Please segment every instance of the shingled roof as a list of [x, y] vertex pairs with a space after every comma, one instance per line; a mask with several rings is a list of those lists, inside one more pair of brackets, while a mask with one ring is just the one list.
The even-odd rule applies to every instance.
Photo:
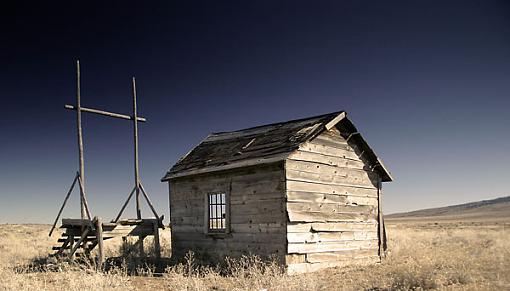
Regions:
[[303, 143], [312, 139], [324, 131], [336, 126], [345, 137], [349, 136], [366, 154], [374, 169], [381, 173], [383, 181], [392, 181], [392, 177], [380, 160], [357, 131], [353, 124], [347, 119], [344, 111], [332, 113], [301, 119], [249, 128], [237, 131], [213, 133], [209, 135], [197, 146], [184, 156], [167, 172], [161, 181], [166, 181], [173, 178], [222, 170], [275, 162], [285, 160], [287, 156], [295, 150]]

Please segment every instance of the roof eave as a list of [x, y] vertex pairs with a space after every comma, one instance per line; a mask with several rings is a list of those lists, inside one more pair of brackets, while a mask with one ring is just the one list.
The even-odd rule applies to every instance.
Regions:
[[198, 169], [181, 171], [175, 172], [168, 172], [161, 180], [161, 182], [166, 182], [172, 179], [194, 175], [203, 174], [239, 168], [258, 165], [274, 163], [283, 161], [288, 157], [289, 153], [280, 154], [273, 156], [248, 160], [245, 160], [225, 165], [218, 166], [206, 167]]

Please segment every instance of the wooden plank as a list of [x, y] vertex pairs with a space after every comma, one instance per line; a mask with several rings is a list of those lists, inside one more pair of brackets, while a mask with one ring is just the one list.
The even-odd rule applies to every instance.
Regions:
[[346, 113], [344, 112], [342, 112], [337, 115], [337, 116], [327, 123], [325, 125], [326, 130], [330, 130], [337, 124], [346, 117]]
[[340, 194], [327, 194], [310, 192], [296, 191], [287, 191], [286, 194], [288, 202], [298, 202], [332, 204], [355, 205], [378, 206], [377, 198], [373, 197], [356, 196], [352, 195]]
[[314, 272], [325, 269], [325, 268], [340, 267], [350, 266], [357, 265], [363, 266], [373, 264], [379, 262], [378, 258], [367, 257], [369, 258], [362, 258], [354, 260], [338, 261], [332, 262], [310, 263], [291, 264], [287, 266], [287, 273], [290, 275], [294, 275], [298, 274]]
[[209, 241], [221, 240], [234, 242], [239, 243], [257, 243], [278, 244], [282, 244], [283, 247], [286, 243], [285, 234], [263, 233], [239, 233], [233, 232], [223, 237], [203, 233], [191, 232], [179, 232], [177, 233], [173, 233], [173, 239], [180, 240], [193, 240], [199, 243], [206, 243]]
[[331, 203], [320, 203], [312, 202], [314, 203], [306, 202], [287, 202], [287, 211], [290, 212], [296, 211], [303, 212], [311, 212], [336, 213], [359, 213], [374, 214], [378, 211], [376, 206], [356, 205], [337, 204]]
[[173, 185], [189, 184], [193, 184], [200, 183], [206, 180], [210, 183], [218, 183], [226, 181], [226, 176], [231, 176], [231, 178], [237, 181], [258, 180], [266, 179], [270, 178], [274, 176], [278, 176], [283, 177], [284, 173], [282, 172], [283, 168], [281, 163], [276, 163], [278, 164], [261, 165], [254, 167], [235, 169], [229, 170], [228, 172], [216, 173], [210, 173], [202, 175], [196, 176], [191, 176], [183, 178], [172, 180], [170, 183]]
[[285, 262], [287, 265], [292, 264], [306, 263], [306, 255], [304, 254], [290, 254], [285, 256]]
[[292, 180], [333, 185], [350, 185], [363, 186], [371, 188], [375, 187], [369, 177], [365, 175], [359, 175], [356, 173], [349, 173], [344, 176], [336, 175], [329, 175], [322, 172], [319, 167], [315, 173], [298, 171], [292, 170], [287, 170], [287, 178]]
[[62, 220], [62, 224], [61, 229], [62, 227], [77, 226], [89, 226], [93, 228], [94, 228], [94, 226], [91, 220], [87, 219], [79, 219], [63, 218]]
[[309, 161], [333, 166], [349, 168], [357, 169], [361, 169], [361, 170], [365, 169], [365, 164], [361, 161], [357, 159], [352, 159], [341, 157], [331, 156], [327, 156], [317, 153], [310, 152], [298, 150], [288, 156], [287, 160]]
[[374, 222], [377, 218], [377, 214], [361, 213], [335, 213], [313, 212], [297, 211], [293, 211], [288, 213], [289, 221], [294, 222], [335, 222], [354, 221], [358, 221], [360, 222], [373, 220]]
[[306, 254], [306, 262], [310, 263], [331, 262], [339, 261], [356, 260], [362, 258], [377, 258], [378, 254], [376, 249], [360, 249], [358, 250], [352, 250], [336, 252], [332, 252], [314, 253]]
[[[262, 200], [239, 200], [239, 197], [231, 198], [235, 201], [231, 203], [230, 211], [235, 215], [255, 215], [253, 216], [266, 215], [267, 213], [271, 213], [275, 211], [281, 213], [285, 210], [284, 205], [284, 198], [277, 198]], [[200, 204], [196, 203], [191, 205], [187, 204], [183, 207], [174, 206], [172, 210], [173, 214], [177, 217], [184, 216], [204, 216], [206, 211], [206, 207], [204, 203]]]
[[[243, 196], [245, 200], [250, 197], [259, 197], [259, 194], [274, 198], [283, 197], [283, 191], [285, 187], [285, 181], [278, 179], [271, 179], [269, 180], [261, 180], [249, 182], [232, 182], [232, 191], [234, 199], [238, 199], [235, 197]], [[203, 196], [208, 193], [224, 191], [230, 187], [229, 182], [221, 183], [209, 183], [205, 180], [201, 183], [176, 186], [172, 187], [172, 201], [189, 200], [194, 200], [203, 199]]]
[[[260, 223], [232, 224], [230, 225], [232, 233], [281, 233], [286, 234], [285, 228], [285, 224], [281, 222], [282, 223]], [[204, 229], [202, 225], [198, 226], [194, 225], [175, 225], [172, 229], [172, 231], [176, 232], [197, 232], [202, 233]]]
[[287, 239], [288, 243], [310, 243], [333, 242], [339, 242], [349, 240], [354, 240], [354, 232], [350, 231], [344, 232], [330, 232], [314, 233], [308, 232], [310, 233], [287, 233]]
[[309, 243], [332, 242], [339, 242], [349, 240], [373, 240], [378, 239], [377, 231], [368, 231], [352, 231], [330, 232], [326, 232], [290, 233], [287, 234], [287, 241], [290, 243]]
[[325, 157], [329, 157], [344, 158], [356, 161], [362, 162], [361, 158], [360, 158], [352, 148], [347, 145], [340, 148], [342, 145], [335, 147], [330, 147], [328, 143], [323, 143], [319, 140], [313, 140], [302, 144], [299, 148], [300, 151], [313, 153], [322, 155]]
[[287, 179], [334, 184], [338, 183], [343, 184], [363, 185], [377, 187], [377, 181], [379, 178], [376, 173], [364, 170], [343, 168], [306, 161], [301, 161], [287, 160], [286, 164], [287, 168], [286, 175]]
[[285, 211], [282, 210], [281, 212], [269, 212], [264, 215], [260, 215], [254, 216], [249, 214], [245, 215], [241, 213], [236, 215], [233, 214], [231, 218], [231, 223], [234, 224], [260, 223], [279, 223], [285, 219]]
[[330, 252], [351, 250], [362, 249], [378, 249], [378, 240], [351, 240], [349, 241], [333, 242], [311, 243], [288, 243], [287, 248], [289, 254], [294, 253], [298, 253], [302, 254], [307, 253]]
[[298, 232], [325, 232], [330, 231], [334, 232], [341, 231], [372, 231], [377, 230], [377, 222], [339, 222], [317, 223], [304, 223], [288, 222], [287, 225], [287, 233]]
[[167, 181], [167, 180], [185, 176], [201, 174], [211, 172], [218, 171], [222, 171], [236, 168], [252, 166], [262, 164], [268, 164], [280, 162], [286, 159], [289, 153], [280, 153], [272, 155], [265, 157], [255, 157], [251, 159], [245, 160], [236, 161], [229, 164], [218, 166], [204, 167], [196, 169], [178, 172], [167, 175], [165, 177], [162, 181]]
[[313, 231], [337, 231], [360, 230], [375, 230], [377, 227], [377, 222], [373, 221], [371, 222], [351, 223], [347, 222], [347, 223], [343, 222], [329, 223], [312, 223], [311, 227]]
[[297, 191], [317, 193], [330, 194], [341, 194], [357, 196], [368, 197], [373, 197], [377, 198], [377, 189], [375, 188], [347, 184], [343, 185], [330, 185], [326, 184], [312, 183], [300, 181], [296, 181], [288, 179], [286, 185], [288, 191]]
[[284, 234], [286, 233], [285, 228], [285, 224], [283, 223], [253, 223], [251, 224], [231, 224], [231, 231], [237, 233], [263, 233], [280, 234]]

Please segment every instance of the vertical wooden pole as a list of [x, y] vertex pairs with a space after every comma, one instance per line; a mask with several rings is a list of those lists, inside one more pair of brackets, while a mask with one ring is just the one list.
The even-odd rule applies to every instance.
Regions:
[[104, 252], [103, 237], [103, 233], [102, 222], [100, 217], [95, 217], [96, 223], [96, 236], [98, 243], [98, 269], [102, 269], [104, 261]]
[[155, 255], [158, 260], [161, 256], [161, 252], [159, 236], [159, 218], [156, 217], [156, 220], [153, 225], [154, 237], [154, 241]]
[[[140, 203], [140, 189], [139, 166], [138, 141], [138, 125], [137, 106], [136, 85], [136, 81], [134, 76], [132, 79], [132, 90], [133, 112], [133, 128], [134, 156], [134, 161], [135, 183], [135, 193], [137, 220], [142, 218], [141, 214]], [[140, 255], [143, 256], [144, 250], [143, 237], [139, 237], [139, 241]]]
[[77, 81], [76, 86], [77, 92], [76, 99], [77, 123], [78, 146], [79, 156], [79, 175], [81, 180], [82, 186], [80, 193], [80, 200], [81, 218], [84, 219], [86, 215], [84, 204], [84, 191], [85, 187], [84, 166], [83, 145], [83, 141], [81, 119], [81, 100], [80, 77], [80, 64], [78, 59], [77, 62]]
[[134, 139], [134, 163], [135, 181], [136, 201], [136, 205], [137, 219], [141, 219], [140, 200], [140, 188], [139, 169], [138, 146], [138, 131], [137, 118], [138, 120], [137, 111], [137, 105], [136, 86], [136, 82], [134, 76], [132, 79], [132, 87], [133, 109], [133, 117], [134, 133], [133, 137]]

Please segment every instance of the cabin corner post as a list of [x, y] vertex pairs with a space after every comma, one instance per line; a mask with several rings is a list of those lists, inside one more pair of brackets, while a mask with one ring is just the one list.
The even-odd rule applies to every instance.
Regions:
[[172, 210], [171, 189], [170, 180], [168, 180], [168, 191], [169, 209], [169, 225], [171, 231], [172, 229]]
[[386, 237], [385, 230], [383, 213], [382, 206], [382, 197], [383, 193], [382, 188], [382, 179], [380, 178], [379, 177], [377, 185], [378, 193], [378, 253], [381, 260], [385, 257], [386, 245]]

